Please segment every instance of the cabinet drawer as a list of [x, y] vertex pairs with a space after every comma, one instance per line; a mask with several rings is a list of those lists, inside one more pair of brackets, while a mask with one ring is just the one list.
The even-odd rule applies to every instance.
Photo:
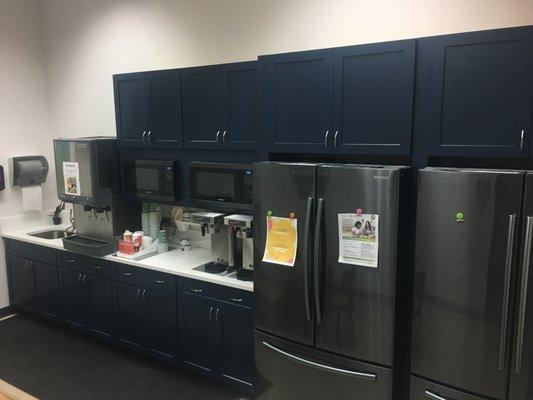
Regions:
[[142, 268], [117, 263], [112, 265], [112, 279], [122, 282], [143, 286], [149, 288], [175, 292], [176, 282], [176, 277], [172, 275]]
[[106, 277], [110, 277], [110, 269], [109, 262], [101, 259], [64, 251], [59, 253], [58, 260], [59, 265], [67, 268], [86, 273], [98, 276]]
[[17, 255], [25, 258], [50, 264], [57, 264], [57, 252], [55, 249], [43, 246], [33, 244], [21, 241], [11, 240], [5, 240], [6, 252]]
[[441, 399], [448, 400], [483, 400], [484, 398], [475, 396], [465, 393], [447, 388], [443, 386], [432, 383], [416, 377], [412, 376], [411, 381], [410, 400], [437, 400]]
[[225, 302], [243, 307], [252, 308], [252, 293], [245, 291], [224, 286], [187, 278], [182, 278], [181, 283], [181, 292], [183, 293], [206, 297], [216, 300]]

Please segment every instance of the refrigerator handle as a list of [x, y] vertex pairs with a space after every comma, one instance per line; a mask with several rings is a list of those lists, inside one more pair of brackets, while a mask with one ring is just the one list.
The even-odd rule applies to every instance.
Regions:
[[515, 372], [520, 375], [522, 368], [523, 347], [526, 313], [527, 295], [531, 254], [531, 248], [533, 233], [533, 216], [527, 216], [526, 223], [526, 233], [524, 243], [520, 287], [519, 286], [520, 293], [518, 313], [517, 330], [515, 342]]
[[505, 267], [504, 286], [502, 304], [502, 311], [500, 329], [499, 354], [498, 359], [498, 369], [503, 370], [505, 367], [505, 361], [508, 324], [509, 304], [511, 274], [513, 250], [515, 230], [515, 222], [516, 218], [515, 214], [510, 214], [508, 220], [507, 245], [505, 263]]
[[320, 289], [320, 284], [321, 242], [321, 231], [322, 219], [323, 205], [324, 199], [319, 197], [317, 205], [317, 210], [315, 227], [314, 254], [314, 269], [313, 273], [314, 283], [314, 293], [316, 316], [317, 324], [322, 322], [321, 312]]
[[305, 300], [306, 314], [307, 321], [311, 321], [311, 311], [309, 293], [309, 289], [310, 283], [309, 279], [310, 275], [309, 270], [309, 245], [310, 237], [311, 217], [313, 202], [313, 198], [309, 196], [307, 200], [306, 213], [306, 218], [304, 236], [304, 258], [303, 263], [304, 291]]
[[375, 381], [377, 380], [377, 376], [375, 373], [361, 372], [338, 368], [308, 360], [298, 356], [294, 355], [276, 347], [264, 341], [261, 343], [267, 348], [274, 351], [285, 358], [297, 362], [301, 364], [319, 369], [327, 372], [331, 372], [346, 376]]

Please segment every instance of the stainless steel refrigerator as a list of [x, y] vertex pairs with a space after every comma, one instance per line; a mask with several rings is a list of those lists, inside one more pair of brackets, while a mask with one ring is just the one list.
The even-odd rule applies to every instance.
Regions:
[[[409, 303], [405, 298], [408, 285], [399, 284], [397, 276], [401, 271], [409, 276], [409, 265], [399, 263], [407, 246], [399, 245], [401, 238], [409, 235], [408, 225], [402, 226], [400, 217], [408, 215], [402, 188], [410, 169], [404, 167], [325, 164], [302, 164], [266, 162], [254, 165], [254, 221], [256, 225], [254, 244], [255, 269], [254, 274], [255, 357], [258, 376], [256, 396], [258, 400], [321, 400], [326, 399], [401, 400], [401, 353], [396, 348], [408, 348], [404, 323], [408, 321], [402, 306]], [[339, 213], [356, 214], [379, 215], [377, 267], [356, 265], [339, 262]], [[297, 251], [293, 267], [263, 261], [267, 236], [267, 216], [288, 217], [292, 214], [297, 220]]]
[[533, 175], [525, 171], [505, 171], [438, 168], [428, 168], [420, 171], [419, 178], [416, 235], [412, 359], [411, 400], [473, 400], [486, 399], [533, 400], [533, 287], [528, 277], [531, 260], [531, 244], [533, 229]]

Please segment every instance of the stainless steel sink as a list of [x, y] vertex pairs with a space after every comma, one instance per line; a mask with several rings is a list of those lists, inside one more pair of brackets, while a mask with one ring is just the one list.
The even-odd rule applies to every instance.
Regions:
[[71, 234], [67, 234], [62, 230], [50, 230], [48, 231], [44, 231], [40, 232], [30, 233], [27, 235], [34, 237], [51, 240], [54, 239], [60, 239], [70, 235]]

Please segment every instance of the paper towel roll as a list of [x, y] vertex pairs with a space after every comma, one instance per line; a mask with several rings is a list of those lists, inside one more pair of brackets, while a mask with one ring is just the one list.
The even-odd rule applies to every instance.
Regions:
[[43, 206], [42, 199], [42, 190], [41, 185], [33, 185], [31, 186], [26, 186], [22, 187], [23, 211], [27, 211], [34, 210], [42, 211]]

